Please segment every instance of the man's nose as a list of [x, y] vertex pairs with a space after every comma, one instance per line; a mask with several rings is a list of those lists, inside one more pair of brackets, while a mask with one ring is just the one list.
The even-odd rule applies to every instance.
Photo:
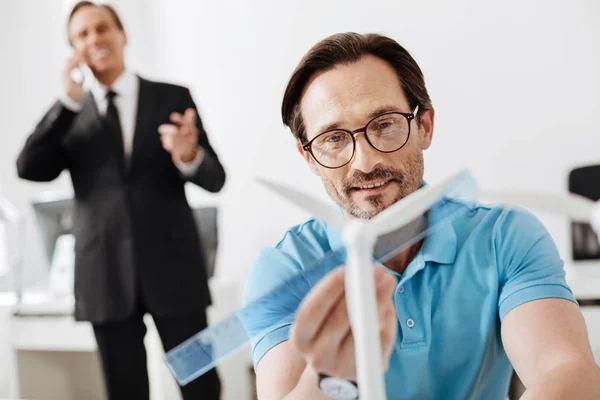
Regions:
[[99, 42], [99, 36], [96, 32], [92, 32], [88, 35], [86, 43], [88, 46], [95, 45]]
[[352, 162], [352, 167], [366, 173], [370, 172], [375, 166], [383, 163], [383, 154], [370, 145], [363, 131], [355, 135], [356, 146], [354, 158]]

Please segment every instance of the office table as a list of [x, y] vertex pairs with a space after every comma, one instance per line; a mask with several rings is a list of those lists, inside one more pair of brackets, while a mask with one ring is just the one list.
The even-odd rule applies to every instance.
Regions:
[[[93, 331], [89, 322], [75, 322], [72, 316], [72, 305], [68, 300], [44, 302], [40, 293], [30, 292], [24, 298], [24, 302], [30, 304], [26, 314], [14, 313], [15, 295], [4, 295], [0, 304], [0, 327], [8, 326], [6, 341], [0, 337], [0, 358], [9, 360], [9, 364], [7, 384], [9, 393], [0, 392], [0, 396], [37, 399], [86, 400], [105, 399], [100, 366]], [[164, 354], [160, 340], [151, 318], [148, 314], [145, 319], [148, 330], [145, 339], [148, 360], [151, 400], [180, 399], [177, 385], [162, 358]], [[248, 348], [223, 363], [218, 369], [222, 382], [224, 400], [252, 400], [250, 370], [252, 366]], [[209, 283], [214, 304], [207, 309], [209, 323], [217, 322], [238, 308], [241, 302], [239, 284], [212, 278]], [[4, 314], [5, 321], [1, 320]]]

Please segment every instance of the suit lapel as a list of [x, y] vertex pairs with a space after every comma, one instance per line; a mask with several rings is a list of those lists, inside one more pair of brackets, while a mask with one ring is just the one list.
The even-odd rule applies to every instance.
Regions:
[[150, 82], [140, 77], [137, 78], [140, 80], [139, 88], [138, 99], [132, 151], [129, 164], [129, 172], [131, 171], [139, 157], [140, 152], [149, 135], [151, 135], [150, 128], [153, 122], [153, 114], [158, 100], [156, 95], [153, 92], [153, 88]]
[[96, 103], [91, 92], [86, 92], [83, 99], [82, 106], [82, 114], [81, 112], [82, 123], [85, 127], [89, 127], [90, 130], [95, 131], [102, 132], [104, 127], [103, 128], [101, 117]]

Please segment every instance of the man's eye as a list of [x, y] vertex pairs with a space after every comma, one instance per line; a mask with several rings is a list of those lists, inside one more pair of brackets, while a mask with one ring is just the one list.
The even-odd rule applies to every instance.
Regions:
[[395, 121], [392, 119], [387, 119], [383, 120], [377, 121], [374, 127], [377, 130], [384, 130], [389, 128], [395, 125]]
[[328, 137], [326, 141], [330, 143], [335, 143], [341, 141], [343, 137], [344, 136], [340, 134], [336, 134]]

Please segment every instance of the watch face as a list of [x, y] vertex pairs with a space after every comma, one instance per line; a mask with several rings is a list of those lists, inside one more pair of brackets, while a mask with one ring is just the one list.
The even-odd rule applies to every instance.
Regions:
[[323, 392], [328, 396], [335, 400], [353, 400], [358, 398], [358, 388], [351, 382], [347, 380], [342, 379], [333, 377], [324, 377], [320, 382], [320, 387]]

